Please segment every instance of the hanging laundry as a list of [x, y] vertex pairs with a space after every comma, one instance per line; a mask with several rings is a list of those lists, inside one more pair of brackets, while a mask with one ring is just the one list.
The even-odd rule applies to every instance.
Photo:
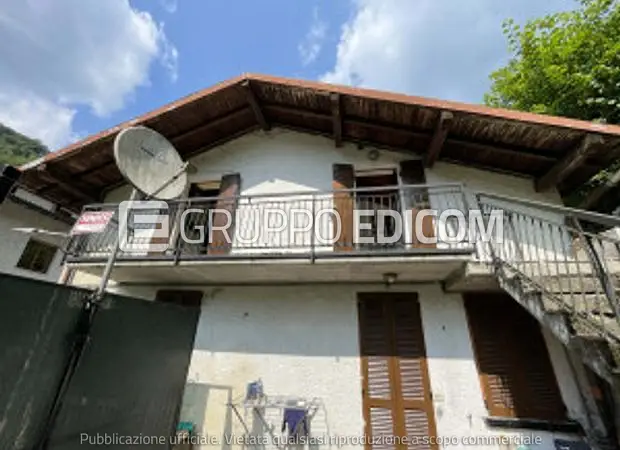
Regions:
[[263, 391], [262, 382], [258, 381], [254, 382], [252, 382], [247, 385], [246, 396], [246, 400], [255, 400], [263, 396]]
[[307, 411], [304, 409], [292, 408], [288, 408], [284, 410], [284, 414], [282, 428], [284, 432], [288, 425], [288, 436], [307, 436], [308, 434]]

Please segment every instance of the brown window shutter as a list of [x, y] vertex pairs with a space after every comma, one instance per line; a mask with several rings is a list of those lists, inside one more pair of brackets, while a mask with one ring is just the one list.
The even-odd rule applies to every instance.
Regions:
[[360, 339], [364, 393], [364, 409], [367, 435], [375, 438], [379, 436], [407, 436], [411, 441], [419, 443], [414, 448], [436, 449], [433, 445], [422, 446], [421, 441], [429, 436], [436, 436], [436, 431], [419, 304], [414, 293], [406, 294], [360, 294], [359, 310], [360, 322]]
[[[152, 237], [149, 239], [149, 243], [154, 245], [165, 244], [170, 244], [171, 240], [170, 236], [166, 237]], [[155, 214], [164, 216], [169, 214], [171, 210], [155, 210], [150, 212], [151, 214]], [[170, 226], [169, 233], [170, 233], [173, 226], [174, 215], [168, 215], [169, 224], [169, 228]], [[148, 251], [147, 254], [150, 255], [156, 255], [161, 254], [166, 252], [154, 251]]]
[[[417, 216], [421, 210], [430, 208], [429, 196], [427, 189], [404, 189], [405, 204], [412, 211], [412, 238], [411, 243], [414, 248], [435, 248], [437, 244], [421, 242], [416, 236], [416, 220]], [[404, 185], [418, 185], [426, 183], [424, 168], [422, 160], [405, 160], [400, 163], [400, 174], [401, 180]], [[425, 238], [435, 238], [434, 220], [432, 216], [425, 216], [422, 220], [422, 233]]]
[[[225, 210], [230, 211], [231, 217], [231, 223], [227, 230], [217, 230], [213, 231], [211, 241], [208, 248], [208, 254], [228, 254], [231, 250], [235, 232], [236, 221], [236, 212], [238, 204], [238, 199], [237, 197], [240, 193], [241, 177], [239, 173], [236, 173], [223, 176], [220, 185], [219, 198], [214, 209]], [[226, 214], [222, 212], [212, 214], [212, 227], [222, 227], [226, 225], [228, 221]], [[230, 238], [227, 240], [226, 235]]]
[[167, 290], [166, 290], [157, 290], [155, 301], [160, 302], [177, 304], [178, 305], [190, 307], [200, 307], [203, 295], [202, 291]]
[[[340, 234], [335, 236], [337, 240], [334, 247], [334, 251], [349, 251], [353, 250], [354, 233], [354, 218], [353, 214], [354, 202], [354, 196], [352, 192], [339, 192], [334, 194], [334, 207], [335, 213], [339, 215], [341, 225]], [[353, 165], [348, 164], [333, 164], [333, 179], [332, 186], [334, 190], [353, 189], [355, 177]], [[334, 232], [338, 234], [338, 224], [334, 220]]]
[[544, 339], [539, 324], [533, 316], [507, 295], [486, 293], [466, 295], [465, 303], [482, 389], [490, 416], [557, 421], [566, 420], [566, 411], [560, 393]]
[[487, 409], [491, 416], [500, 417], [516, 417], [514, 396], [518, 385], [514, 368], [516, 364], [514, 351], [511, 344], [511, 333], [506, 333], [501, 329], [505, 321], [504, 313], [500, 311], [500, 316], [494, 319], [495, 308], [485, 306], [489, 303], [481, 300], [476, 303], [476, 298], [468, 299], [466, 301], [468, 319], [476, 356], [480, 380]]
[[[391, 408], [373, 407], [369, 407], [367, 423], [367, 435], [374, 437], [375, 442], [381, 442], [378, 437], [382, 436], [388, 439], [395, 436], [394, 427], [394, 421]], [[375, 444], [376, 445], [369, 445], [365, 448], [377, 449], [384, 448], [388, 449], [396, 447], [388, 446], [383, 446]]]
[[392, 352], [390, 339], [390, 323], [384, 305], [381, 301], [375, 301], [368, 299], [359, 302], [360, 342], [362, 359], [363, 385], [363, 398], [365, 405], [364, 411], [367, 436], [395, 436], [394, 421], [394, 394], [391, 379]]
[[[394, 297], [393, 305], [394, 331], [397, 371], [397, 385], [403, 410], [403, 431], [410, 441], [419, 442], [428, 436], [436, 436], [433, 405], [427, 364], [420, 306], [417, 298], [413, 299], [406, 296]], [[425, 449], [434, 449], [438, 446], [418, 444], [414, 448]]]

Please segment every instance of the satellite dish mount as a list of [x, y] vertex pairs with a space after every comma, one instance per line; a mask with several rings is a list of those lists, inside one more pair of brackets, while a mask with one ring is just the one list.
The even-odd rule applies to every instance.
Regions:
[[[114, 155], [117, 167], [127, 182], [133, 186], [130, 201], [154, 199], [166, 201], [177, 199], [185, 193], [188, 185], [188, 178], [187, 171], [190, 164], [183, 161], [174, 146], [163, 136], [154, 130], [141, 126], [137, 126], [124, 129], [116, 136], [114, 143]], [[93, 301], [96, 303], [102, 300], [114, 265], [119, 251], [120, 235], [117, 234], [98, 287], [93, 296]]]

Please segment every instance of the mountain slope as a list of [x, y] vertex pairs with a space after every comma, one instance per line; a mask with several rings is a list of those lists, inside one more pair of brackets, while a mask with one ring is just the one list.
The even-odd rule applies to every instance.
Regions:
[[46, 155], [49, 151], [43, 144], [38, 141], [23, 135], [0, 123], [0, 164], [7, 164], [17, 166], [42, 156]]

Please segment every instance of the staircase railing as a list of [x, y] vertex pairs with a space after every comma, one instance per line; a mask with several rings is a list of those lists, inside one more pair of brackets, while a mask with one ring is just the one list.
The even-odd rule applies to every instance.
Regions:
[[500, 283], [518, 280], [528, 290], [541, 293], [545, 310], [565, 313], [571, 317], [571, 322], [580, 334], [597, 336], [620, 342], [620, 305], [619, 301], [620, 259], [620, 217], [610, 216], [564, 207], [492, 194], [478, 193], [477, 198], [484, 217], [490, 217], [491, 211], [503, 210], [503, 239], [478, 243], [479, 258], [493, 264]]

